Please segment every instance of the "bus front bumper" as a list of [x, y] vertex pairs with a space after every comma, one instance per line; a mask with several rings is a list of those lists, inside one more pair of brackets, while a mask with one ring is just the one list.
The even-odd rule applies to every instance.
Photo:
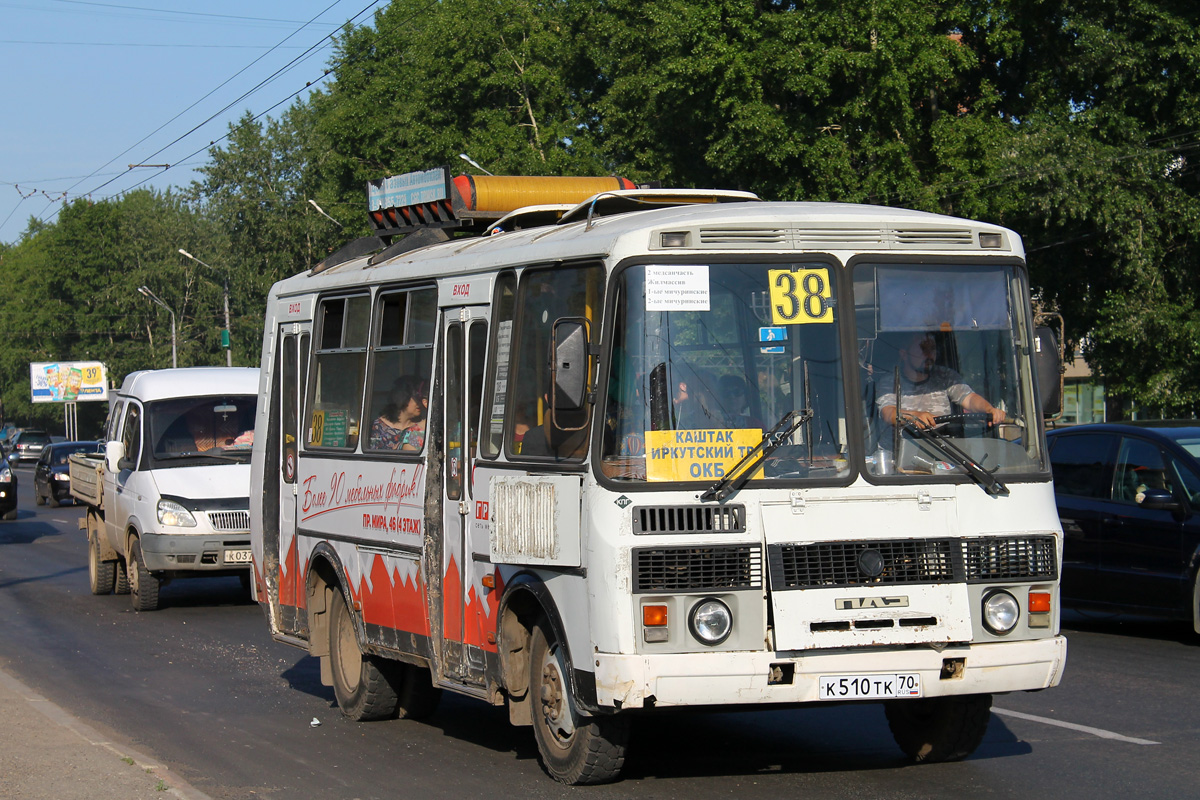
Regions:
[[1066, 639], [1062, 635], [1040, 640], [949, 646], [940, 650], [911, 648], [809, 653], [730, 652], [648, 655], [595, 654], [597, 703], [600, 707], [637, 708], [652, 706], [686, 706], [817, 702], [832, 700], [867, 699], [831, 692], [826, 681], [826, 697], [821, 697], [821, 678], [845, 678], [860, 685], [897, 675], [920, 675], [919, 696], [927, 697], [1036, 690], [1058, 685], [1066, 660]]

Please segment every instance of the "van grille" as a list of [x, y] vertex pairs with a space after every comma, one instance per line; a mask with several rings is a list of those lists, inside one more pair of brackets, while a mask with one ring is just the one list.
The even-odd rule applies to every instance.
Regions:
[[1053, 535], [954, 539], [877, 540], [804, 544], [777, 544], [768, 546], [768, 559], [771, 585], [774, 590], [960, 582], [979, 583], [1052, 580], [1057, 577], [1056, 545]]
[[214, 530], [225, 532], [248, 532], [250, 527], [249, 511], [245, 510], [235, 511], [210, 511], [206, 513]]
[[633, 509], [633, 533], [638, 534], [708, 533], [745, 532], [746, 508], [741, 505], [713, 506], [682, 506], [640, 506]]
[[635, 582], [634, 593], [745, 589], [762, 587], [762, 568], [761, 549], [755, 544], [671, 548], [640, 548], [633, 551]]

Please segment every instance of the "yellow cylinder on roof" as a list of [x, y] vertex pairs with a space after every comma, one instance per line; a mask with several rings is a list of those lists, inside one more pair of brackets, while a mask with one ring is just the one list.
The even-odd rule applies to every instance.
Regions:
[[621, 177], [485, 176], [460, 175], [452, 179], [469, 210], [506, 213], [528, 206], [550, 204], [578, 204], [599, 193], [610, 191], [636, 189], [635, 183]]

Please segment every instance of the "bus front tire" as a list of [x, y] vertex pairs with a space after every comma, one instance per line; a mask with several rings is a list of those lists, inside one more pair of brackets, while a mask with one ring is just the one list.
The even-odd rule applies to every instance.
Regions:
[[629, 718], [620, 715], [584, 717], [576, 713], [563, 649], [544, 623], [534, 627], [531, 649], [529, 697], [532, 703], [532, 719], [535, 737], [544, 768], [556, 780], [569, 785], [597, 784], [616, 780], [623, 766], [629, 733]]
[[989, 722], [992, 697], [989, 693], [974, 695], [947, 696], [913, 700], [888, 701], [884, 704], [885, 712], [894, 739], [904, 753], [916, 762], [931, 763], [961, 760], [974, 752], [981, 742]]
[[331, 604], [329, 656], [334, 691], [341, 713], [356, 722], [396, 717], [398, 705], [397, 693], [386, 673], [371, 656], [364, 656], [359, 646], [353, 621], [340, 590], [335, 588]]

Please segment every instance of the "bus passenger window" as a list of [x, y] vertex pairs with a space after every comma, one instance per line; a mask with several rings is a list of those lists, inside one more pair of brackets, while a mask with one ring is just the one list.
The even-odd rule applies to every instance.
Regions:
[[436, 310], [435, 289], [423, 289], [381, 292], [375, 306], [379, 320], [377, 337], [370, 354], [372, 383], [368, 396], [367, 432], [363, 442], [364, 451], [416, 453], [424, 449], [432, 368], [434, 321]]
[[364, 294], [350, 297], [330, 298], [322, 300], [318, 317], [320, 326], [319, 340], [320, 346], [316, 353], [315, 374], [310, 401], [306, 406], [313, 410], [306, 424], [306, 442], [309, 447], [354, 448], [358, 443], [363, 384], [365, 374], [367, 337], [369, 326], [369, 296]]

